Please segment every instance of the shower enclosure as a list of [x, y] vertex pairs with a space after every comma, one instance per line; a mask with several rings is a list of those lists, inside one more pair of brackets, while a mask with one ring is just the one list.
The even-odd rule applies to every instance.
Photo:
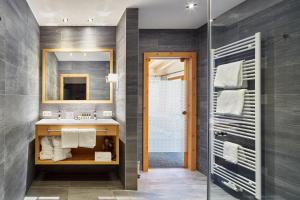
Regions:
[[[299, 85], [300, 61], [299, 57], [300, 51], [299, 45], [300, 39], [300, 2], [296, 0], [228, 0], [222, 1], [222, 5], [229, 8], [224, 12], [219, 12], [220, 0], [208, 0], [208, 55], [209, 65], [207, 75], [210, 87], [208, 89], [209, 97], [208, 128], [208, 145], [209, 149], [208, 158], [209, 167], [208, 178], [208, 196], [210, 200], [220, 199], [218, 192], [220, 188], [228, 194], [224, 199], [299, 199], [300, 176], [297, 170], [299, 166], [299, 138], [296, 134], [300, 131], [299, 122]], [[223, 69], [233, 64], [240, 61], [240, 74], [236, 74], [242, 79], [242, 85], [236, 87], [216, 86], [216, 75]], [[221, 107], [221, 96], [229, 92], [233, 93], [244, 89], [242, 112], [238, 115], [227, 112], [220, 113]], [[226, 104], [232, 104], [237, 107], [239, 103], [230, 101]], [[231, 155], [232, 159], [228, 158], [228, 151]], [[230, 78], [235, 78], [233, 71]]]

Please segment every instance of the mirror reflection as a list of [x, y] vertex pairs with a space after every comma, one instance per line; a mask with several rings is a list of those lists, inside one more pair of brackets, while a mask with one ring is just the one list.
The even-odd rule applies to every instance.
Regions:
[[90, 103], [90, 101], [94, 101], [94, 103], [108, 103], [112, 101], [112, 85], [105, 80], [109, 73], [112, 73], [112, 51], [74, 51], [52, 50], [43, 50], [43, 69], [44, 77], [43, 75], [44, 88], [43, 86], [44, 103], [49, 103], [53, 102], [57, 103], [69, 101], [75, 102], [78, 101]]

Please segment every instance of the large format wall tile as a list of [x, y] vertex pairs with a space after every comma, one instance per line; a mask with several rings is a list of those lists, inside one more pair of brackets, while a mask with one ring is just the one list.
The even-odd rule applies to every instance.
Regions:
[[117, 54], [116, 58], [117, 72], [119, 75], [119, 87], [116, 93], [116, 116], [118, 121], [121, 122], [120, 136], [122, 144], [121, 145], [121, 159], [123, 162], [120, 167], [120, 173], [124, 175], [123, 183], [124, 183], [126, 189], [137, 189], [137, 116], [137, 110], [138, 92], [137, 88], [138, 82], [138, 41], [139, 37], [138, 24], [138, 9], [130, 8], [131, 9], [126, 9], [119, 22], [117, 28], [116, 41], [117, 39]]
[[[27, 188], [31, 183], [33, 175], [33, 171], [27, 172], [27, 168], [34, 168], [34, 163], [28, 164], [28, 158], [33, 156], [33, 146], [29, 144], [34, 140], [34, 133], [33, 124], [38, 120], [39, 106], [39, 27], [30, 9], [25, 0], [4, 0], [0, 2], [1, 21], [0, 22], [0, 45], [1, 43], [0, 57], [0, 125], [0, 199], [11, 200], [23, 200]], [[31, 155], [27, 154], [30, 149]]]

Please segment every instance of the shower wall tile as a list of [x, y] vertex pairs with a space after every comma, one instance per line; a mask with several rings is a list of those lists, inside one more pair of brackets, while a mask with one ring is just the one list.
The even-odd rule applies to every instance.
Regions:
[[[4, 187], [4, 181], [0, 181], [0, 200], [4, 200], [4, 196], [5, 192]], [[0, 180], [4, 180], [4, 163], [2, 162], [0, 162]]]
[[0, 2], [1, 21], [0, 22], [0, 45], [1, 43], [0, 57], [0, 136], [0, 199], [20, 200], [24, 198], [26, 189], [31, 183], [34, 171], [27, 171], [27, 169], [35, 167], [33, 163], [28, 164], [28, 159], [33, 155], [28, 155], [28, 149], [33, 154], [33, 146], [30, 145], [34, 139], [34, 133], [33, 124], [38, 120], [39, 106], [39, 27], [30, 9], [25, 0], [4, 0]]
[[[256, 0], [252, 1], [247, 1], [219, 17], [224, 25], [212, 30], [214, 33], [213, 38], [222, 38], [219, 40], [214, 41], [215, 48], [235, 40], [244, 38], [260, 31], [262, 35], [262, 130], [262, 159], [263, 191], [263, 199], [299, 199], [300, 195], [299, 189], [300, 185], [300, 177], [298, 172], [300, 160], [299, 135], [300, 128], [299, 124], [300, 118], [300, 99], [299, 92], [300, 84], [299, 80], [300, 72], [300, 58], [299, 60], [300, 49], [299, 45], [300, 39], [300, 1], [293, 0], [277, 2], [271, 7], [266, 6], [262, 12], [260, 9], [261, 1]], [[242, 19], [233, 24], [227, 24], [225, 18], [235, 15], [236, 14]], [[261, 11], [250, 14], [245, 18], [242, 17], [243, 13], [239, 13], [240, 8], [247, 9], [253, 13], [257, 8]]]

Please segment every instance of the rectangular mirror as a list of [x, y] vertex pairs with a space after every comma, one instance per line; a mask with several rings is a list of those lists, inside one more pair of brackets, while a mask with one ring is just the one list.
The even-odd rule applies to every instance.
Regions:
[[113, 49], [84, 50], [66, 49], [43, 49], [43, 56], [42, 71], [43, 75], [42, 80], [42, 103], [112, 103], [113, 88], [112, 84], [105, 81], [109, 73], [113, 73]]

